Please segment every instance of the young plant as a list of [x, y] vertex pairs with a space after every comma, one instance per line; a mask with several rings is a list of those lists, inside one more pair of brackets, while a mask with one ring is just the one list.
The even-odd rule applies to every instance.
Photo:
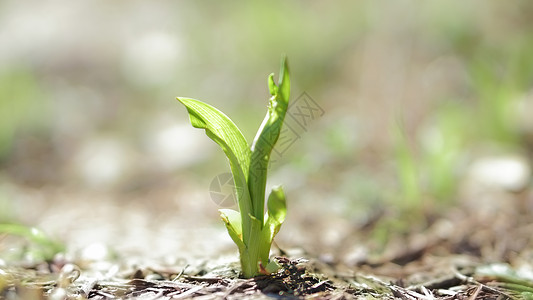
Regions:
[[280, 186], [273, 188], [268, 198], [267, 209], [265, 213], [265, 192], [268, 166], [271, 152], [279, 137], [288, 106], [290, 87], [289, 72], [286, 58], [282, 57], [278, 86], [274, 81], [274, 73], [268, 77], [268, 85], [271, 96], [267, 113], [259, 129], [251, 146], [250, 146], [241, 132], [231, 119], [215, 108], [198, 100], [187, 98], [177, 98], [187, 109], [192, 126], [196, 128], [205, 129], [206, 135], [220, 146], [228, 158], [235, 186], [239, 211], [228, 209], [219, 209], [220, 214], [232, 239], [238, 247], [243, 276], [248, 278], [275, 270], [278, 264], [274, 261], [269, 262], [269, 252], [274, 237], [278, 232], [286, 217], [286, 202], [283, 190]]

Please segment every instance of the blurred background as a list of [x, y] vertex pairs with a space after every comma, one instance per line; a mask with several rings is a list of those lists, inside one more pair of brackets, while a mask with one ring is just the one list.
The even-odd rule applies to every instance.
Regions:
[[[186, 111], [175, 99], [176, 95], [199, 99], [218, 108], [232, 118], [250, 142], [264, 116], [268, 100], [267, 75], [278, 71], [281, 54], [289, 57], [292, 87], [291, 101], [306, 100], [320, 111], [298, 129], [292, 144], [277, 153], [270, 170], [269, 185], [283, 184], [288, 194], [289, 216], [277, 239], [280, 248], [297, 248], [325, 259], [355, 264], [405, 241], [405, 236], [417, 232], [448, 240], [474, 226], [457, 222], [473, 220], [491, 230], [497, 225], [500, 233], [529, 222], [533, 207], [531, 164], [533, 149], [533, 18], [533, 2], [474, 1], [418, 2], [346, 1], [334, 4], [322, 1], [278, 1], [243, 3], [204, 1], [28, 1], [4, 0], [0, 2], [0, 223], [13, 222], [38, 227], [63, 242], [73, 251], [107, 248], [125, 255], [163, 256], [214, 255], [237, 252], [218, 217], [211, 181], [229, 170], [224, 154], [202, 131], [191, 128]], [[484, 243], [483, 236], [456, 251], [477, 251], [476, 243]], [[513, 253], [532, 245], [529, 239], [521, 239]]]

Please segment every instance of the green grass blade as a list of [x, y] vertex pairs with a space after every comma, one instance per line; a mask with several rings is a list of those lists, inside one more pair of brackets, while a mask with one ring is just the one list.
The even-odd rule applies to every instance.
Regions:
[[[177, 99], [187, 108], [192, 126], [196, 128], [205, 129], [207, 135], [221, 147], [229, 160], [230, 165], [236, 189], [240, 213], [246, 215], [252, 212], [252, 204], [248, 190], [246, 179], [248, 175], [250, 158], [250, 150], [246, 140], [236, 125], [232, 122], [230, 118], [215, 108], [198, 100], [178, 97]], [[249, 240], [251, 225], [248, 218], [242, 217], [242, 231], [244, 244]]]
[[250, 168], [248, 178], [248, 185], [251, 197], [254, 217], [260, 220], [264, 219], [264, 211], [265, 191], [268, 165], [271, 152], [275, 145], [279, 137], [288, 106], [290, 90], [290, 86], [288, 65], [285, 56], [282, 60], [278, 87], [274, 84], [273, 75], [269, 75], [268, 84], [272, 96], [270, 100], [268, 111], [258, 131], [251, 148], [251, 152]]

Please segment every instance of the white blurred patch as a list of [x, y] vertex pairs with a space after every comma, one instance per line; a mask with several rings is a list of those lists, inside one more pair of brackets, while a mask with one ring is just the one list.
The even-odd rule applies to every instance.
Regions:
[[61, 33], [66, 30], [69, 26], [63, 26], [64, 23], [57, 21], [69, 22], [70, 7], [65, 5], [57, 6], [52, 6], [38, 2], [32, 4], [32, 8], [28, 9], [27, 5], [15, 2], [2, 7], [7, 11], [0, 18], [0, 44], [4, 45], [0, 49], [0, 61], [15, 61], [22, 58], [26, 59], [35, 60], [34, 56], [41, 58], [45, 57], [50, 54], [50, 45], [56, 45], [62, 42], [60, 39]]
[[79, 174], [88, 186], [99, 188], [111, 186], [119, 182], [124, 177], [128, 164], [129, 157], [126, 146], [111, 138], [96, 138], [88, 141], [79, 152], [76, 159], [76, 166]]
[[524, 157], [514, 156], [489, 157], [481, 158], [475, 161], [471, 166], [469, 172], [469, 178], [473, 181], [487, 187], [497, 188], [509, 191], [519, 191], [525, 188], [529, 182], [531, 177], [531, 170], [527, 160]]
[[147, 86], [158, 86], [172, 81], [177, 70], [180, 46], [177, 38], [169, 33], [161, 32], [150, 32], [135, 38], [124, 47], [125, 54], [123, 57], [123, 70], [126, 77], [136, 85]]
[[206, 158], [213, 148], [208, 146], [212, 142], [199, 130], [194, 128], [188, 123], [162, 122], [152, 130], [147, 139], [147, 149], [152, 161], [160, 168], [168, 171], [181, 168], [193, 164]]
[[91, 244], [81, 250], [80, 254], [80, 258], [85, 261], [89, 261], [93, 262], [104, 261], [112, 259], [112, 252], [108, 246], [103, 243], [99, 242], [98, 242]]

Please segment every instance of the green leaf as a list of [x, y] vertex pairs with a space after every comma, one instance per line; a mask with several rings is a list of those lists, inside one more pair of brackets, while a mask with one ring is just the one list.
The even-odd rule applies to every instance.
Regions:
[[265, 270], [267, 274], [271, 274], [275, 273], [281, 269], [281, 265], [275, 260], [271, 260], [264, 269], [266, 269]]
[[251, 148], [251, 152], [250, 168], [248, 178], [248, 183], [251, 199], [253, 199], [253, 215], [258, 219], [263, 219], [264, 211], [265, 191], [268, 165], [271, 152], [275, 145], [279, 137], [288, 106], [290, 87], [288, 65], [285, 57], [282, 57], [279, 86], [275, 85], [272, 74], [269, 76], [268, 83], [269, 89], [272, 96], [270, 99], [268, 111], [258, 131]]
[[235, 158], [236, 160], [235, 165], [240, 167], [245, 175], [248, 175], [249, 158], [250, 152], [248, 143], [238, 128], [228, 116], [212, 106], [195, 99], [179, 97], [177, 99], [187, 108], [191, 123], [196, 128], [205, 129], [208, 136], [216, 141], [230, 159]]
[[274, 73], [271, 73], [268, 78], [268, 83], [269, 91], [272, 96], [274, 96], [276, 95], [278, 91], [278, 87], [276, 85], [274, 81]]
[[247, 216], [251, 223], [251, 235], [247, 245], [245, 255], [241, 255], [241, 263], [243, 270], [243, 275], [248, 278], [258, 275], [258, 271], [259, 263], [262, 262], [266, 264], [268, 261], [270, 247], [266, 247], [266, 242], [263, 236], [262, 231], [263, 226], [262, 221], [256, 218], [253, 215], [249, 214]]
[[278, 233], [281, 226], [285, 219], [286, 213], [286, 204], [284, 192], [281, 187], [274, 187], [269, 197], [267, 205], [268, 209], [268, 212], [265, 216], [265, 224], [260, 233], [260, 241], [256, 244], [251, 244], [254, 246], [259, 248], [259, 262], [261, 262], [262, 266], [267, 266], [267, 271], [269, 265], [272, 266], [268, 260], [268, 258], [272, 242], [276, 234]]
[[[215, 108], [198, 100], [178, 97], [177, 99], [186, 107], [189, 114], [191, 124], [196, 128], [205, 129], [207, 135], [221, 147], [229, 160], [231, 170], [236, 188], [239, 209], [241, 213], [247, 214], [252, 211], [252, 206], [246, 180], [249, 170], [250, 152], [247, 141], [234, 123], [224, 114]], [[243, 240], [245, 244], [250, 238], [251, 225], [248, 218], [242, 218], [242, 230]]]
[[288, 103], [289, 98], [290, 94], [290, 84], [289, 71], [285, 56], [283, 56], [282, 59], [282, 64], [278, 82], [278, 93], [281, 99], [283, 99]]
[[286, 205], [286, 201], [284, 192], [282, 186], [273, 187], [268, 199], [267, 205], [268, 211], [268, 215], [273, 218], [276, 222], [280, 224], [284, 222], [286, 215], [287, 210]]
[[284, 192], [281, 186], [278, 186], [273, 188], [269, 196], [267, 204], [268, 212], [266, 222], [269, 232], [270, 238], [270, 244], [277, 233], [278, 233], [281, 226], [285, 219], [287, 210], [286, 205], [286, 200]]
[[245, 246], [243, 242], [242, 230], [241, 217], [240, 213], [234, 210], [228, 209], [219, 209], [220, 215], [225, 224], [229, 234], [232, 239], [238, 247], [240, 251], [244, 250]]

